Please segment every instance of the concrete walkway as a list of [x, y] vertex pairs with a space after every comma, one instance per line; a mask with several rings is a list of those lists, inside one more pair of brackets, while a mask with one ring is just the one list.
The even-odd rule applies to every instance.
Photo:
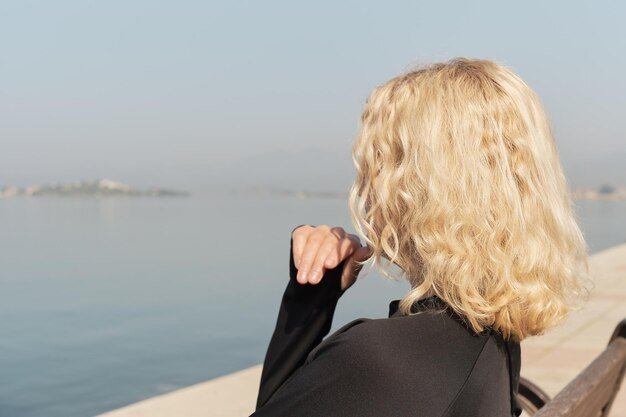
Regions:
[[[531, 338], [522, 343], [522, 375], [534, 382], [553, 396], [590, 363], [606, 346], [613, 329], [620, 320], [626, 317], [626, 244], [595, 254], [591, 259], [591, 272], [596, 286], [589, 301], [582, 310], [572, 313], [565, 324], [543, 336]], [[232, 374], [133, 404], [123, 408], [103, 414], [98, 417], [248, 417], [254, 410], [261, 366], [256, 366]], [[619, 392], [612, 409], [611, 417], [626, 417], [626, 386]]]
[[[626, 244], [595, 254], [591, 259], [591, 272], [595, 285], [590, 300], [582, 310], [572, 313], [565, 324], [545, 335], [528, 339], [522, 343], [522, 375], [539, 385], [543, 389], [553, 396], [581, 371], [605, 348], [616, 325], [626, 317]], [[626, 384], [623, 385], [612, 407], [611, 417], [626, 417]]]

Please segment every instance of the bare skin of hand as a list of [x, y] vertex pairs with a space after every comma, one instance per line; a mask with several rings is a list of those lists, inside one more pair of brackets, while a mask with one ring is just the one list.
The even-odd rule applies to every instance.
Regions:
[[355, 281], [361, 269], [361, 265], [356, 265], [354, 261], [364, 261], [370, 257], [370, 249], [366, 246], [362, 246], [359, 237], [348, 233], [341, 227], [331, 227], [327, 225], [322, 225], [314, 227], [306, 225], [297, 228], [292, 232], [294, 264], [298, 270], [297, 281], [301, 284], [316, 284], [320, 282], [326, 270], [335, 268], [345, 259], [341, 280], [342, 291], [348, 289]]

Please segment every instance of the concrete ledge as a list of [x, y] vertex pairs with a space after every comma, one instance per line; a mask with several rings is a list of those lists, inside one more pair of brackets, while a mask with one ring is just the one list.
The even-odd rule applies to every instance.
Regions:
[[218, 417], [248, 416], [254, 411], [258, 387], [262, 368], [260, 364], [231, 374], [155, 397], [100, 415], [99, 417]]

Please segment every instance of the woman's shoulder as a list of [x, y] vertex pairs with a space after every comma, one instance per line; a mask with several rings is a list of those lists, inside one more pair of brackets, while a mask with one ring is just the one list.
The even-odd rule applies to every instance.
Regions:
[[429, 307], [407, 316], [392, 313], [389, 318], [373, 319], [359, 319], [352, 321], [330, 336], [310, 355], [309, 362], [315, 362], [324, 369], [341, 369], [341, 375], [350, 381], [368, 381], [361, 389], [373, 395], [389, 395], [395, 398], [410, 398], [417, 403], [429, 403], [428, 409], [433, 412], [465, 406], [466, 402], [457, 404], [456, 397], [479, 386], [498, 394], [503, 400], [502, 404], [490, 404], [503, 409], [507, 407], [508, 376], [506, 351], [500, 347], [498, 335], [491, 332], [476, 334], [448, 309], [433, 308], [442, 305], [438, 304], [423, 304]]

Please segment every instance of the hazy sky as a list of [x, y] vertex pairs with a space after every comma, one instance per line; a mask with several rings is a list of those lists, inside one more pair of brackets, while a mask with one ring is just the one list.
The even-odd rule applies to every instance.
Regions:
[[298, 188], [343, 190], [350, 185], [355, 175], [349, 152], [364, 102], [372, 88], [414, 65], [461, 56], [493, 59], [516, 70], [539, 94], [551, 119], [565, 169], [572, 186], [595, 186], [605, 182], [626, 186], [626, 2], [538, 1], [533, 2], [359, 1], [274, 2], [206, 1], [50, 1], [0, 0], [0, 186], [106, 177], [136, 185], [174, 186], [197, 190], [223, 185], [266, 184]]

